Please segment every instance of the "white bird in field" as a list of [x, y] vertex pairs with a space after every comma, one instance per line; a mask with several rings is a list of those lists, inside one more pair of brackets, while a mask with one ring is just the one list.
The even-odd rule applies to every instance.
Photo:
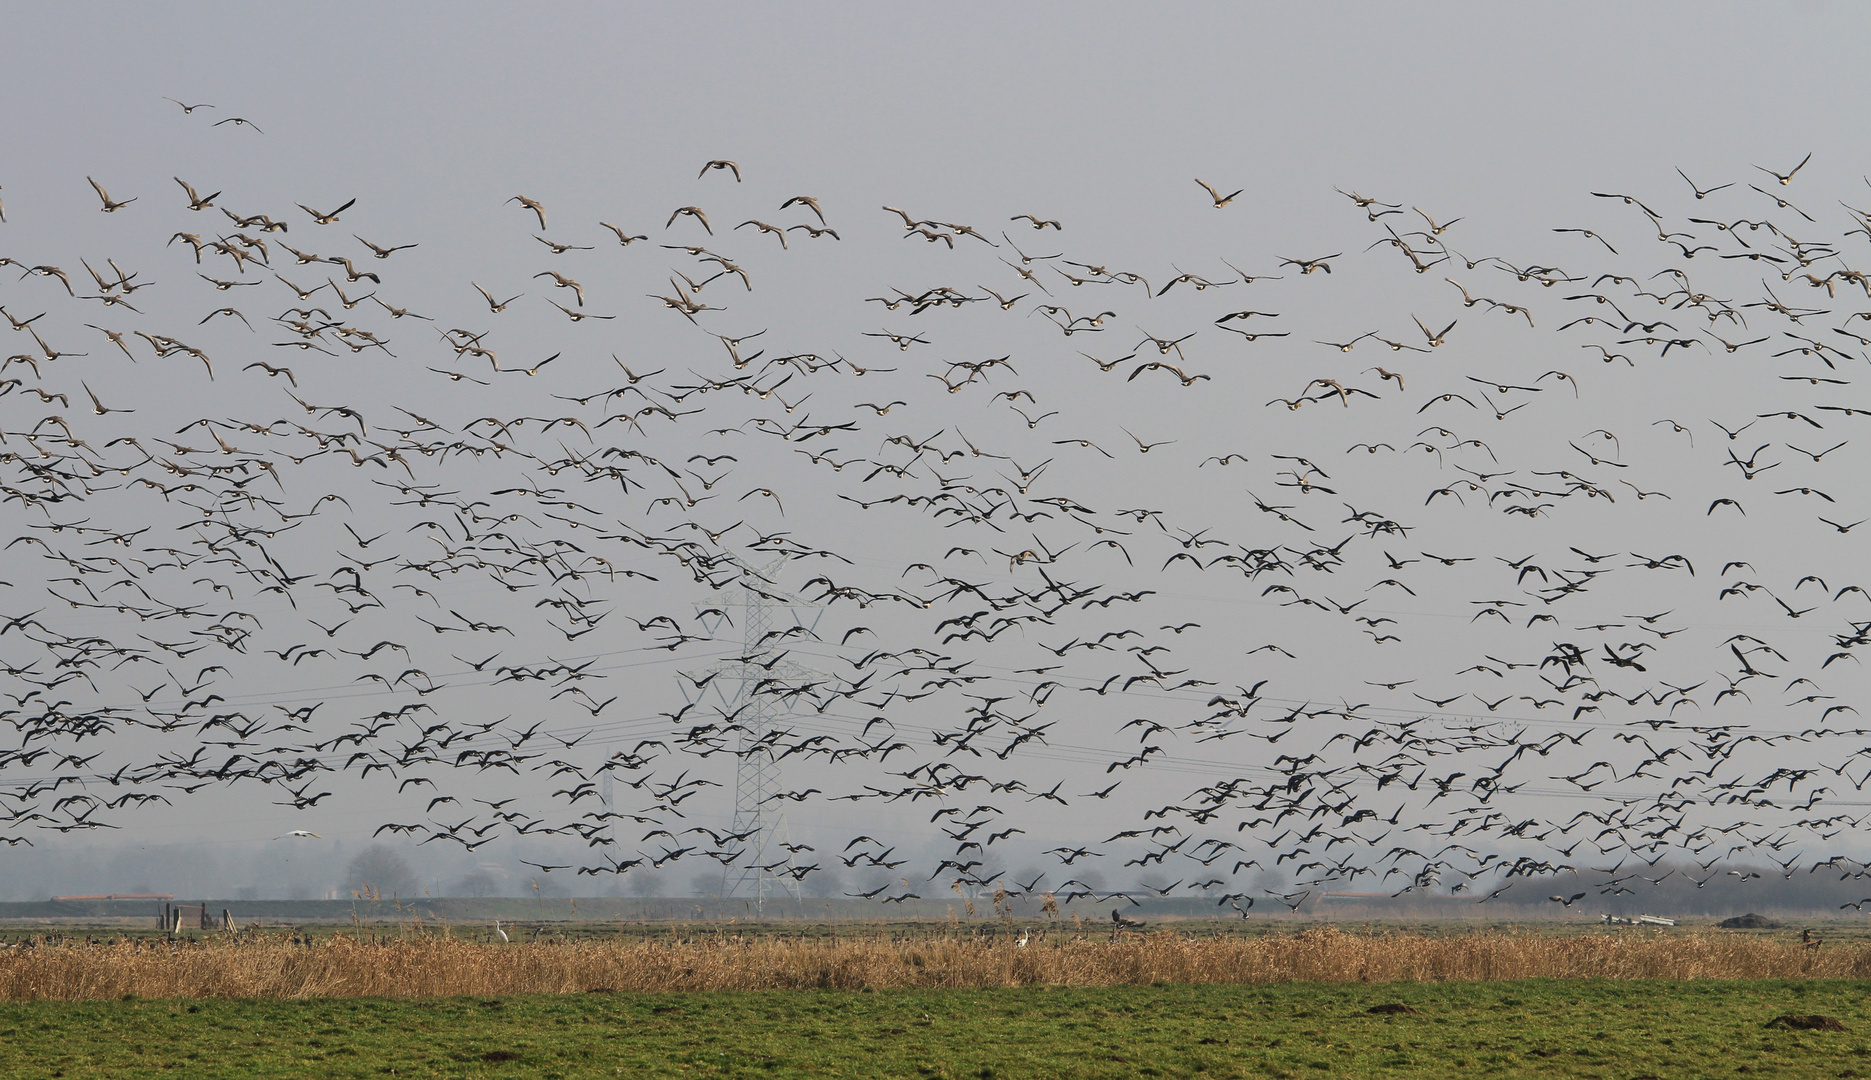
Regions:
[[306, 830], [294, 830], [273, 839], [281, 839], [290, 837], [295, 838], [323, 838], [320, 834]]
[[509, 936], [500, 927], [499, 921], [496, 919], [494, 923], [494, 932], [500, 939], [504, 943], [510, 942]]
[[1016, 942], [1016, 947], [1026, 947], [1030, 939], [1030, 931], [1024, 930]]

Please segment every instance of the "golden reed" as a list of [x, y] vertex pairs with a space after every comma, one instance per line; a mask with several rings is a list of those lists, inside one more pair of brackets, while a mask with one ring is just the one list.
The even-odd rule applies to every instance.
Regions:
[[0, 951], [0, 1000], [228, 997], [248, 998], [399, 997], [541, 993], [799, 989], [981, 988], [1038, 985], [1093, 987], [1171, 983], [1256, 984], [1287, 982], [1479, 981], [1536, 977], [1640, 979], [1871, 978], [1871, 943], [1820, 945], [1723, 932], [1601, 933], [1569, 936], [1499, 933], [1437, 938], [1403, 933], [1365, 935], [1320, 928], [1287, 934], [1193, 938], [1169, 932], [1111, 937], [1054, 932], [1020, 947], [1010, 935], [894, 940], [878, 935], [835, 940], [714, 935], [514, 945], [421, 933], [376, 941], [344, 935], [312, 945], [277, 937], [235, 935], [192, 943], [69, 942]]

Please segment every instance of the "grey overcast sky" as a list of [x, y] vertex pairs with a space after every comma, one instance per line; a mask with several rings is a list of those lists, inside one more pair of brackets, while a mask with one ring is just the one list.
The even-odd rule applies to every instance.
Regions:
[[[706, 671], [745, 653], [726, 552], [775, 571], [810, 630], [779, 639], [791, 674], [746, 684], [777, 710], [792, 861], [854, 888], [882, 871], [831, 858], [860, 832], [913, 857], [908, 880], [1015, 873], [1166, 884], [1233, 841], [1264, 865], [1323, 822], [1356, 854], [1215, 872], [1227, 890], [1369, 887], [1446, 886], [1489, 868], [1488, 852], [1583, 868], [1576, 814], [1622, 815], [1602, 854], [1795, 835], [1814, 853], [1860, 808], [1859, 645], [1866, 438], [1858, 434], [1871, 291], [1851, 268], [1871, 234], [1860, 57], [1871, 17], [1858, 5], [763, 5], [63, 5], [8, 13], [0, 227], [0, 303], [32, 333], [6, 333], [7, 551], [0, 641], [20, 744], [0, 764], [14, 864], [193, 837], [275, 862], [291, 828], [355, 849], [376, 835], [497, 874], [524, 874], [521, 858], [605, 869], [639, 857], [680, 879], [755, 862], [728, 834], [743, 726]], [[240, 258], [190, 249], [244, 232]], [[1166, 821], [1181, 833], [1105, 839]], [[217, 206], [193, 212], [175, 176]]]

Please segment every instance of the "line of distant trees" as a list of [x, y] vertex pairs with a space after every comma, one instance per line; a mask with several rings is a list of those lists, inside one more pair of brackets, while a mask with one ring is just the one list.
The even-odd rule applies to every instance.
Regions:
[[[1565, 873], [1511, 879], [1482, 878], [1453, 893], [1448, 886], [1399, 896], [1409, 904], [1434, 898], [1446, 905], [1475, 904], [1504, 885], [1512, 887], [1487, 902], [1497, 908], [1544, 908], [1627, 915], [1647, 912], [1691, 916], [1723, 916], [1748, 912], [1836, 912], [1871, 905], [1871, 877], [1860, 863], [1841, 863], [1787, 873], [1770, 865], [1717, 864], [1706, 868], [1693, 863], [1661, 861], [1654, 868], [1630, 857], [1615, 874]], [[344, 895], [420, 896], [425, 886], [409, 860], [388, 846], [374, 844], [349, 859], [343, 882]], [[622, 878], [623, 891], [638, 898], [719, 897], [727, 876], [715, 869], [681, 879], [664, 873], [633, 871]], [[866, 890], [895, 875], [863, 874], [848, 878], [830, 869], [810, 874], [800, 886], [802, 897], [841, 898], [846, 892]], [[446, 895], [483, 899], [501, 892], [501, 882], [488, 872], [474, 871], [443, 887]], [[1300, 910], [1319, 915], [1332, 910], [1322, 895], [1328, 891], [1384, 891], [1359, 881], [1318, 887]], [[562, 896], [577, 893], [576, 882], [547, 881], [537, 875], [518, 893]], [[1090, 884], [1130, 892], [1141, 900], [1154, 899], [1146, 881], [1107, 887], [1102, 878]], [[938, 880], [918, 890], [927, 899], [946, 899], [947, 894]], [[1552, 894], [1570, 898], [1581, 891], [1588, 895], [1564, 907], [1547, 899]], [[1277, 913], [1280, 904], [1263, 896], [1255, 907]], [[1176, 892], [1168, 899], [1201, 902], [1201, 894]], [[1361, 908], [1384, 908], [1382, 897], [1361, 902]]]

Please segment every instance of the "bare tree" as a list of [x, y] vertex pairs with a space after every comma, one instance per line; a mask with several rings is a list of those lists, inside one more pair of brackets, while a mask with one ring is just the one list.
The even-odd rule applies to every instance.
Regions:
[[498, 885], [492, 876], [482, 871], [477, 871], [467, 875], [458, 881], [455, 887], [458, 894], [478, 898], [488, 896]]
[[417, 891], [417, 878], [409, 861], [385, 845], [373, 844], [351, 859], [347, 867], [344, 888], [349, 891], [364, 893], [373, 892], [381, 896], [410, 895]]

